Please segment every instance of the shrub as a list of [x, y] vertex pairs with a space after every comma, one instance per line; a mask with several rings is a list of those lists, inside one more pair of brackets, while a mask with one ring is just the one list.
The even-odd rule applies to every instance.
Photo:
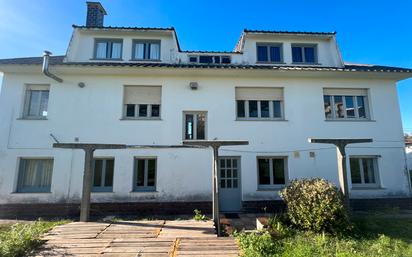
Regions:
[[281, 196], [284, 200], [287, 206], [287, 214], [291, 223], [301, 229], [314, 231], [317, 232], [323, 231], [334, 232], [340, 232], [349, 228], [349, 220], [343, 202], [343, 196], [336, 186], [332, 183], [320, 178], [314, 178], [312, 179], [306, 179], [292, 180], [289, 186], [281, 191]]
[[238, 241], [239, 245], [242, 250], [242, 257], [262, 257], [273, 256], [281, 250], [281, 242], [273, 240], [271, 236], [268, 232], [262, 234], [250, 233], [240, 232], [242, 233], [234, 233], [234, 234]]
[[203, 221], [207, 220], [207, 217], [201, 213], [201, 211], [197, 209], [195, 209], [194, 211], [194, 215], [195, 214], [193, 218], [195, 219], [193, 220], [199, 221]]
[[37, 247], [43, 243], [43, 242], [40, 238], [42, 234], [46, 233], [48, 231], [53, 227], [57, 225], [63, 224], [67, 221], [63, 221], [49, 222], [40, 220], [33, 223], [25, 224], [17, 223], [13, 225], [8, 229], [4, 229], [0, 233], [0, 256], [15, 257], [24, 256]]

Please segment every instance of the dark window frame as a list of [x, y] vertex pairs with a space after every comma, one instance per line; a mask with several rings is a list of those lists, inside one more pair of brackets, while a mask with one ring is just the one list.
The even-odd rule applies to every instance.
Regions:
[[[91, 59], [98, 60], [122, 60], [123, 52], [123, 39], [113, 38], [95, 38], [94, 41], [94, 49], [93, 58]], [[98, 58], [97, 55], [97, 47], [98, 43], [106, 43], [106, 58]], [[120, 58], [114, 58], [110, 57], [112, 54], [112, 49], [113, 43], [120, 43], [121, 45], [120, 54]]]
[[[379, 157], [381, 156], [371, 155], [353, 155], [349, 156], [349, 176], [348, 176], [351, 182], [352, 186], [353, 189], [360, 188], [379, 188], [381, 185], [379, 170]], [[375, 181], [374, 183], [366, 183], [365, 180], [365, 172], [364, 168], [362, 164], [364, 159], [368, 159], [372, 160], [373, 177]], [[359, 183], [353, 183], [352, 180], [352, 171], [351, 162], [352, 160], [356, 160], [358, 162], [361, 182]]]
[[[141, 39], [133, 39], [132, 42], [132, 56], [131, 60], [134, 61], [161, 61], [161, 40], [154, 40], [156, 39], [151, 40]], [[159, 57], [160, 58], [156, 59], [151, 58], [150, 49], [151, 48], [147, 46], [150, 44], [158, 44], [159, 46]], [[140, 43], [144, 44], [144, 50], [143, 59], [137, 58], [135, 58], [136, 50], [136, 44], [137, 44]]]
[[[288, 185], [289, 181], [288, 162], [288, 157], [286, 156], [257, 156], [256, 158], [257, 180], [257, 184], [258, 190], [278, 190], [283, 188]], [[283, 160], [283, 167], [284, 171], [283, 172], [285, 183], [283, 184], [276, 184], [274, 183], [273, 168], [273, 160], [276, 160], [274, 159]], [[259, 160], [261, 159], [265, 159], [269, 160], [269, 169], [270, 183], [268, 184], [260, 184], [260, 177]]]
[[[27, 157], [20, 157], [18, 160], [19, 162], [17, 174], [17, 183], [15, 192], [18, 193], [51, 193], [51, 187], [53, 178], [54, 162], [54, 158], [50, 157], [41, 157], [37, 158]], [[52, 161], [51, 165], [50, 184], [47, 186], [43, 187], [27, 186], [23, 186], [22, 183], [23, 176], [23, 172], [27, 172], [27, 170], [25, 170], [26, 166], [26, 161]], [[36, 178], [39, 179], [40, 173], [39, 175], [38, 170], [36, 170]]]
[[[183, 140], [207, 140], [208, 136], [208, 115], [207, 111], [183, 111]], [[205, 116], [204, 139], [200, 139], [198, 138], [197, 127], [198, 115], [201, 114]], [[192, 139], [188, 139], [187, 137], [186, 120], [186, 115], [193, 115], [193, 124], [192, 131], [193, 137]]]
[[[92, 187], [92, 191], [93, 193], [100, 192], [113, 192], [114, 177], [115, 169], [115, 158], [111, 157], [95, 157], [93, 161], [93, 173], [92, 180], [93, 184]], [[102, 172], [101, 177], [100, 186], [95, 186], [94, 183], [95, 173], [95, 169], [96, 161], [99, 161], [97, 160], [102, 161]], [[113, 168], [112, 181], [112, 185], [110, 186], [105, 186], [106, 180], [107, 165], [107, 161], [113, 161]]]
[[[157, 183], [158, 163], [158, 159], [155, 155], [155, 157], [134, 157], [133, 174], [133, 192], [155, 192], [157, 187]], [[137, 186], [138, 168], [138, 161], [140, 160], [144, 160], [145, 165], [144, 170], [144, 186]], [[154, 186], [147, 186], [148, 180], [148, 173], [149, 173], [148, 169], [149, 163], [148, 165], [149, 160], [154, 160], [155, 162]]]
[[[292, 63], [295, 64], [319, 64], [318, 61], [318, 44], [314, 44], [296, 43], [292, 43], [291, 46], [291, 51]], [[308, 62], [306, 61], [305, 48], [313, 48], [314, 50], [314, 61], [312, 62]], [[300, 48], [301, 53], [302, 57], [302, 62], [297, 61], [293, 60], [293, 48], [296, 47]]]
[[[50, 85], [46, 84], [27, 84], [26, 86], [24, 100], [23, 107], [23, 111], [22, 118], [25, 119], [47, 119], [48, 115], [49, 104], [50, 96]], [[32, 95], [34, 91], [40, 92], [40, 96], [38, 105], [39, 105], [38, 115], [30, 115], [30, 110], [32, 103]], [[47, 93], [46, 111], [46, 115], [42, 115], [41, 111], [41, 105], [43, 97]], [[37, 87], [40, 89], [30, 89], [33, 87]]]
[[[283, 43], [269, 43], [259, 42], [257, 43], [256, 44], [256, 63], [284, 63], [284, 58]], [[279, 61], [275, 61], [271, 60], [271, 56], [270, 51], [271, 47], [279, 47], [280, 51], [280, 59]], [[267, 54], [268, 60], [266, 61], [262, 61], [258, 60], [259, 56], [258, 55], [258, 47], [266, 47]]]
[[[266, 120], [273, 121], [282, 120], [280, 121], [285, 120], [284, 113], [284, 101], [282, 100], [254, 100], [250, 99], [250, 100], [235, 100], [235, 102], [236, 120], [257, 121]], [[249, 108], [249, 102], [252, 101], [256, 101], [257, 103], [257, 117], [250, 117]], [[262, 101], [265, 102], [269, 102], [269, 117], [262, 117], [261, 104]], [[239, 102], [241, 101], [245, 102], [244, 103], [243, 105], [244, 109], [244, 117], [241, 117], [237, 114], [239, 114]], [[275, 117], [275, 113], [277, 113], [274, 108], [274, 102], [279, 102], [280, 112], [281, 116], [279, 117]]]
[[[331, 94], [327, 94], [323, 93], [324, 112], [325, 120], [330, 121], [360, 121], [371, 120], [371, 116], [369, 102], [369, 97], [366, 95], [359, 95]], [[335, 97], [341, 97], [342, 99], [343, 117], [337, 117], [337, 110], [336, 106]], [[354, 116], [348, 118], [348, 110], [346, 105], [347, 103], [346, 98], [348, 97], [352, 98], [353, 102]], [[364, 116], [366, 117], [361, 117], [359, 111], [360, 108], [361, 108], [363, 108]], [[363, 103], [363, 107], [360, 107], [359, 103], [359, 98], [362, 98]], [[328, 106], [330, 109], [330, 117], [326, 113], [326, 109]], [[329, 99], [329, 105], [326, 104], [326, 99]]]

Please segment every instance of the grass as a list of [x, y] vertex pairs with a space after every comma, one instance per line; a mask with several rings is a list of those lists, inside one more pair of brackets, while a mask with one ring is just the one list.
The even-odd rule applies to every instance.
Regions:
[[29, 253], [34, 249], [42, 244], [41, 236], [55, 226], [63, 224], [69, 221], [47, 221], [40, 220], [30, 223], [18, 223], [7, 225], [0, 225], [0, 257], [16, 257], [25, 256]]
[[366, 217], [357, 217], [352, 219], [354, 227], [353, 232], [349, 235], [342, 235], [338, 236], [322, 233], [316, 233], [291, 229], [287, 229], [274, 236], [265, 231], [260, 234], [253, 234], [240, 233], [236, 234], [244, 257], [250, 257], [268, 256], [285, 257], [308, 257], [312, 256], [341, 257], [365, 257], [369, 256], [380, 257], [403, 257], [412, 256], [412, 218], [396, 218], [373, 216]]

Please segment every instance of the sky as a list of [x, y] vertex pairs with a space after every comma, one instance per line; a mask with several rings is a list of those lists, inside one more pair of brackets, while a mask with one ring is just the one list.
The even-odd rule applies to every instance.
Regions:
[[[347, 0], [343, 1], [299, 0], [288, 1], [284, 0], [250, 1], [238, 0], [234, 1], [214, 0], [201, 1], [191, 0], [100, 0], [108, 14], [105, 18], [105, 26], [172, 27], [176, 29], [182, 50], [217, 50], [232, 51], [243, 29], [284, 30], [337, 32], [337, 40], [345, 62], [376, 64], [412, 68], [412, 1], [408, 0], [381, 1], [377, 0]], [[72, 31], [71, 24], [84, 25], [86, 14], [86, 0], [0, 0], [0, 58], [41, 56], [45, 48], [57, 55], [65, 54]], [[405, 132], [412, 133], [412, 79], [399, 82], [398, 91], [403, 124]]]

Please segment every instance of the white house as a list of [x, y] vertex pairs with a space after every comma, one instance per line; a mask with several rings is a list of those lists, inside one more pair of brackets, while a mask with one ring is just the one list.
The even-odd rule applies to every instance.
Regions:
[[[412, 69], [360, 64], [348, 64], [343, 61], [336, 40], [336, 33], [244, 30], [233, 52], [182, 51], [174, 28], [105, 27], [102, 22], [106, 12], [98, 2], [88, 2], [87, 26], [73, 26], [73, 33], [65, 55], [50, 57], [49, 73], [42, 73], [43, 57], [0, 59], [0, 69], [4, 77], [0, 98], [0, 212], [2, 216], [58, 214], [72, 214], [77, 212], [82, 190], [84, 151], [52, 148], [53, 142], [169, 146], [180, 146], [183, 140], [248, 140], [250, 145], [222, 147], [219, 152], [221, 157], [219, 170], [220, 206], [222, 211], [253, 211], [263, 207], [273, 208], [280, 202], [278, 191], [294, 178], [322, 177], [338, 184], [337, 154], [333, 145], [310, 144], [307, 138], [373, 138], [373, 143], [351, 145], [347, 148], [350, 196], [356, 208], [372, 208], [394, 203], [411, 207], [410, 188], [405, 167], [403, 133], [396, 87], [397, 81], [412, 77]], [[130, 149], [96, 150], [95, 157], [92, 200], [94, 213], [105, 212], [140, 213], [144, 211], [178, 213], [191, 212], [196, 208], [207, 210], [211, 207], [211, 183], [212, 153], [210, 149], [142, 147]]]

